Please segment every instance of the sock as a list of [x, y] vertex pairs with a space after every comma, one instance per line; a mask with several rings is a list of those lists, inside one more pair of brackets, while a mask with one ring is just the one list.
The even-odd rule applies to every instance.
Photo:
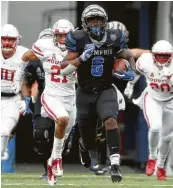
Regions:
[[164, 168], [166, 159], [167, 159], [167, 157], [170, 147], [170, 142], [166, 142], [162, 139], [161, 138], [160, 142], [158, 155], [157, 166], [160, 168]]
[[118, 128], [114, 128], [116, 129], [108, 130], [106, 131], [107, 141], [108, 146], [109, 150], [110, 156], [111, 165], [115, 164], [119, 165], [119, 161], [120, 157], [119, 152], [120, 154], [120, 137], [119, 130]]
[[58, 158], [62, 158], [62, 154], [64, 141], [64, 138], [61, 139], [57, 138], [54, 136], [53, 148], [51, 158], [55, 159]]
[[159, 140], [159, 132], [154, 132], [149, 130], [148, 135], [149, 149], [149, 159], [153, 159], [151, 160], [157, 159], [158, 146]]
[[5, 151], [8, 146], [8, 142], [9, 138], [8, 136], [1, 136], [1, 158], [3, 156]]

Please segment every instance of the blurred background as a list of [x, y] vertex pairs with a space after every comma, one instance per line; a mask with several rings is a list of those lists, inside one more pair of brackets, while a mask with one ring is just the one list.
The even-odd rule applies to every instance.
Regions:
[[[33, 43], [37, 40], [39, 32], [44, 29], [53, 25], [58, 19], [62, 18], [70, 20], [75, 26], [81, 28], [81, 14], [84, 8], [90, 4], [99, 4], [108, 12], [108, 21], [119, 21], [125, 24], [129, 33], [129, 48], [138, 48], [151, 49], [152, 44], [158, 40], [164, 39], [170, 41], [168, 42], [173, 43], [173, 2], [169, 1], [170, 2], [146, 1], [145, 2], [139, 1], [118, 1], [100, 1], [91, 1], [87, 2], [79, 1], [22, 1], [1, 1], [1, 25], [8, 23], [15, 25], [22, 36], [21, 45], [31, 48]], [[127, 108], [126, 108], [125, 112], [121, 112], [119, 116], [119, 125], [121, 132], [121, 144], [122, 164], [129, 165], [133, 168], [143, 169], [148, 156], [147, 134], [148, 128], [143, 116], [142, 111], [131, 103], [131, 101], [126, 101]], [[40, 163], [38, 156], [33, 150], [32, 123], [31, 116], [20, 117], [15, 136], [11, 145], [13, 157], [14, 157], [17, 164], [24, 163]], [[64, 157], [64, 163], [80, 163], [78, 155], [77, 139], [79, 134], [77, 129], [73, 141], [73, 145], [69, 155]], [[146, 86], [145, 79], [141, 76], [135, 87], [134, 97], [137, 98]], [[120, 81], [118, 84], [119, 89], [123, 92], [127, 82]]]

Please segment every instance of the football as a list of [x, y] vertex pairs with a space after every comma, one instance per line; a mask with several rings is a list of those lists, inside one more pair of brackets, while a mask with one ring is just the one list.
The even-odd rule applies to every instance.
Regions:
[[115, 72], [119, 72], [118, 68], [119, 69], [120, 69], [124, 71], [128, 71], [127, 70], [126, 64], [130, 64], [129, 63], [127, 60], [123, 59], [119, 59], [115, 60], [115, 62], [113, 66], [114, 73]]

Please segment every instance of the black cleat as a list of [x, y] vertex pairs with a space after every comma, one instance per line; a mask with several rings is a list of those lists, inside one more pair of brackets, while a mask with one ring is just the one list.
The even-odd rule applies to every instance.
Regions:
[[81, 138], [79, 138], [79, 154], [81, 162], [84, 167], [89, 168], [91, 165], [91, 156], [89, 151], [84, 148], [83, 143]]
[[119, 166], [114, 164], [115, 165], [111, 165], [110, 173], [112, 181], [113, 182], [119, 182], [123, 179], [122, 178], [120, 171]]

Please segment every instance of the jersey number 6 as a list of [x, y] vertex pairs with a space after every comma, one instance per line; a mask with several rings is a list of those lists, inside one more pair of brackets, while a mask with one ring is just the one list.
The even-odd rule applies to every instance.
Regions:
[[102, 75], [103, 73], [103, 68], [104, 58], [100, 56], [97, 56], [93, 58], [92, 61], [91, 70], [91, 74], [94, 76], [98, 76], [98, 77]]
[[[59, 83], [67, 83], [67, 81], [66, 76], [62, 76], [62, 79], [59, 78], [60, 76], [60, 70], [61, 70], [60, 66], [53, 65], [52, 67], [51, 65], [51, 70], [55, 70], [58, 72], [54, 73], [51, 73], [51, 81]], [[59, 74], [59, 77], [58, 76]]]

